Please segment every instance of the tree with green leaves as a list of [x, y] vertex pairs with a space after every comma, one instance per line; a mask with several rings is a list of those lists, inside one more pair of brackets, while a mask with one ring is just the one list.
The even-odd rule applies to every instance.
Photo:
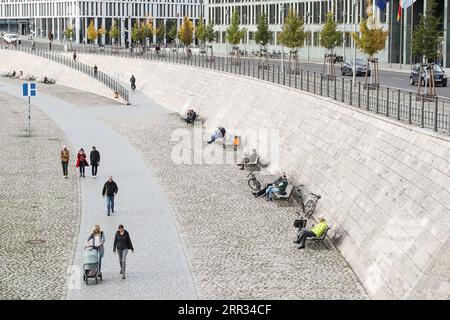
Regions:
[[289, 68], [291, 68], [291, 56], [294, 52], [295, 66], [295, 70], [299, 69], [298, 54], [298, 48], [302, 47], [304, 43], [306, 37], [306, 33], [304, 30], [304, 23], [303, 18], [299, 17], [297, 13], [295, 13], [291, 8], [288, 12], [285, 22], [282, 27], [282, 31], [280, 34], [280, 43], [286, 47], [290, 48], [289, 61]]
[[72, 26], [70, 24], [68, 27], [67, 25], [65, 32], [64, 30], [64, 34], [66, 38], [66, 40], [72, 41], [74, 31]]
[[360, 24], [360, 33], [353, 31], [352, 36], [356, 45], [361, 51], [369, 56], [367, 60], [367, 71], [372, 63], [370, 81], [368, 82], [368, 77], [366, 72], [365, 81], [365, 85], [370, 85], [370, 87], [378, 87], [379, 82], [378, 59], [374, 59], [373, 56], [384, 48], [386, 44], [386, 40], [388, 36], [389, 32], [384, 30], [382, 26], [377, 21], [373, 15], [372, 10], [371, 3], [369, 0], [367, 8], [367, 19], [363, 19]]
[[109, 31], [109, 37], [113, 40], [116, 45], [117, 47], [118, 45], [118, 40], [120, 33], [120, 32], [117, 25], [117, 21], [115, 20], [113, 20], [113, 22]]
[[[234, 11], [232, 15], [231, 23], [229, 27], [227, 28], [226, 33], [226, 40], [233, 46], [237, 46], [241, 42], [244, 37], [246, 32], [246, 28], [240, 29], [239, 21], [239, 17], [236, 11]], [[237, 50], [237, 56], [239, 60], [239, 50]]]
[[334, 60], [333, 49], [339, 45], [342, 41], [342, 32], [337, 30], [337, 24], [334, 19], [332, 12], [328, 12], [326, 22], [323, 27], [320, 33], [320, 43], [322, 47], [326, 48], [327, 52], [324, 58], [324, 74], [327, 65], [329, 66], [327, 74], [334, 76], [335, 75], [334, 64]]
[[439, 30], [438, 27], [441, 21], [439, 17], [437, 17], [436, 10], [437, 4], [435, 0], [427, 0], [427, 4], [426, 8], [425, 15], [419, 14], [420, 19], [418, 24], [414, 30], [412, 42], [412, 48], [413, 54], [422, 56], [428, 63], [436, 61], [438, 57], [438, 50], [439, 40], [442, 34]]
[[[265, 46], [269, 43], [271, 36], [271, 34], [268, 27], [267, 14], [263, 13], [258, 17], [258, 21], [257, 30], [255, 34], [255, 39], [256, 43], [260, 46], [260, 52], [259, 59], [261, 59], [262, 48], [266, 49]], [[267, 62], [268, 57], [267, 56], [267, 51], [268, 50], [264, 50], [265, 57]]]
[[172, 43], [177, 37], [177, 22], [173, 23], [172, 23], [168, 29], [168, 31], [166, 35], [166, 38], [169, 43]]
[[147, 42], [146, 39], [149, 39], [149, 42], [151, 42], [156, 30], [155, 29], [151, 20], [151, 18], [147, 17], [145, 24], [144, 21], [142, 24], [143, 36], [145, 40], [145, 47]]
[[132, 28], [131, 34], [131, 38], [133, 42], [137, 42], [141, 43], [141, 42], [144, 37], [144, 31], [140, 22], [135, 22]]
[[178, 36], [179, 40], [187, 47], [189, 45], [193, 42], [194, 32], [194, 26], [192, 21], [186, 16], [183, 16], [183, 21], [179, 29]]
[[[215, 41], [216, 35], [215, 31], [214, 30], [214, 25], [212, 21], [210, 20], [208, 24], [205, 27], [205, 32], [206, 42], [210, 43]], [[213, 47], [212, 45], [208, 45], [211, 50], [211, 58], [213, 58], [214, 57], [213, 52]]]
[[198, 39], [199, 45], [202, 49], [204, 48], [206, 41], [206, 26], [203, 20], [203, 17], [201, 16], [200, 15], [199, 20], [195, 31], [196, 38]]
[[164, 25], [160, 25], [160, 26], [156, 28], [154, 32], [155, 32], [156, 38], [157, 43], [163, 42], [164, 38], [164, 37], [166, 34], [166, 29]]

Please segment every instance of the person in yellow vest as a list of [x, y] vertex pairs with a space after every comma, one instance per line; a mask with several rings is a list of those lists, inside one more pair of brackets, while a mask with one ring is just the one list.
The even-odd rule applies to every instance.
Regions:
[[297, 239], [294, 243], [297, 243], [301, 245], [297, 249], [301, 249], [305, 248], [305, 242], [308, 237], [318, 237], [322, 236], [322, 235], [328, 227], [327, 223], [323, 217], [322, 217], [320, 218], [319, 219], [319, 223], [312, 227], [311, 230], [303, 230], [299, 235]]

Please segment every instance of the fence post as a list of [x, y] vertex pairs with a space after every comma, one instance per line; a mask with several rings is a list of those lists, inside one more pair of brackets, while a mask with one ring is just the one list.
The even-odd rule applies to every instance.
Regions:
[[361, 82], [358, 82], [358, 106], [360, 109], [361, 105]]
[[389, 106], [390, 94], [389, 87], [387, 87], [386, 90], [386, 117], [389, 117]]
[[341, 102], [344, 102], [345, 98], [344, 97], [345, 83], [345, 79], [343, 78], [341, 78]]
[[297, 69], [295, 69], [294, 72], [294, 79], [295, 87], [297, 90]]
[[306, 80], [307, 88], [307, 92], [309, 92], [309, 85], [310, 75], [310, 71], [309, 70], [305, 71], [307, 72], [307, 82]]
[[438, 97], [436, 96], [435, 106], [434, 111], [435, 114], [434, 119], [434, 131], [438, 132]]
[[324, 95], [322, 94], [323, 92], [322, 93], [323, 80], [323, 76], [324, 75], [320, 74], [320, 96]]
[[300, 72], [300, 90], [303, 90], [303, 69], [301, 69]]
[[400, 120], [400, 109], [401, 105], [400, 100], [401, 95], [401, 91], [399, 88], [397, 98], [398, 99], [397, 102], [397, 120]]
[[337, 79], [338, 78], [334, 77], [334, 100], [337, 100], [337, 94], [336, 90], [337, 86]]
[[289, 84], [288, 84], [290, 88], [291, 86], [291, 68], [289, 68]]
[[278, 76], [278, 84], [280, 84], [280, 66], [279, 65], [277, 66], [278, 72], [277, 70]]
[[370, 93], [369, 86], [367, 86], [367, 97], [366, 104], [367, 102], [366, 109], [369, 110], [370, 110]]
[[315, 95], [316, 91], [316, 72], [314, 72], [313, 75], [313, 92]]
[[375, 113], [378, 114], [379, 110], [379, 87], [377, 87], [376, 96], [376, 104]]
[[349, 95], [350, 93], [349, 100], [349, 104], [352, 105], [353, 103], [353, 81], [354, 80], [350, 79], [350, 90]]
[[272, 68], [272, 82], [274, 82], [275, 74], [275, 66], [273, 63]]
[[425, 100], [423, 96], [422, 95], [421, 111], [421, 126], [423, 129], [424, 125], [424, 106], [425, 108], [424, 100]]
[[327, 75], [326, 79], [327, 77], [327, 97], [329, 97], [329, 75]]
[[283, 67], [283, 85], [285, 85], [285, 71], [286, 67], [284, 65]]
[[412, 122], [412, 92], [409, 92], [409, 97], [408, 114], [408, 123], [411, 124]]
[[260, 69], [260, 65], [258, 61], [258, 66], [257, 77], [259, 80]]

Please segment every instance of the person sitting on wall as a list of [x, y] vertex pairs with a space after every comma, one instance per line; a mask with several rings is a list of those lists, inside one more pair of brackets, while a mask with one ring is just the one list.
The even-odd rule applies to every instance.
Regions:
[[44, 84], [48, 84], [49, 82], [47, 76], [44, 76], [43, 81]]
[[158, 54], [159, 56], [160, 50], [160, 44], [158, 43], [155, 48], [156, 54]]
[[223, 127], [219, 127], [217, 131], [214, 132], [211, 136], [211, 137], [210, 141], [207, 141], [208, 144], [210, 144], [216, 140], [218, 138], [225, 138], [226, 131]]
[[274, 185], [268, 187], [265, 191], [266, 200], [268, 201], [272, 201], [273, 199], [272, 195], [274, 194], [272, 193], [278, 193], [283, 195], [286, 194], [285, 191], [288, 185], [288, 181], [286, 175], [287, 174], [283, 174], [282, 178], [280, 182]]
[[197, 116], [196, 112], [192, 109], [190, 109], [187, 116], [186, 121], [188, 125], [192, 124], [195, 120]]
[[305, 243], [307, 238], [310, 237], [316, 237], [318, 238], [323, 235], [323, 234], [328, 227], [327, 223], [323, 217], [319, 217], [319, 223], [311, 228], [310, 230], [304, 229], [298, 236], [294, 243], [300, 244], [299, 248], [297, 249], [301, 249], [305, 248]]
[[240, 169], [240, 170], [244, 170], [245, 163], [246, 164], [250, 162], [255, 162], [258, 156], [257, 152], [256, 154], [256, 149], [253, 149], [251, 154], [250, 155], [246, 154], [245, 155], [243, 159], [236, 165], [241, 166]]

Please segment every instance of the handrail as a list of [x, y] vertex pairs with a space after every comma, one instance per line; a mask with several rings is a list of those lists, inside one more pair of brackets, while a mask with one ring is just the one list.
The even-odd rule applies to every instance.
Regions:
[[37, 49], [27, 45], [22, 44], [11, 48], [12, 50], [16, 50], [22, 52], [35, 55], [62, 64], [85, 74], [95, 79], [114, 91], [124, 100], [126, 104], [130, 104], [129, 97], [129, 91], [119, 82], [109, 75], [101, 71], [97, 71], [97, 74], [95, 74], [94, 68], [86, 64], [64, 56], [57, 53], [57, 51], [44, 50], [37, 48]]

